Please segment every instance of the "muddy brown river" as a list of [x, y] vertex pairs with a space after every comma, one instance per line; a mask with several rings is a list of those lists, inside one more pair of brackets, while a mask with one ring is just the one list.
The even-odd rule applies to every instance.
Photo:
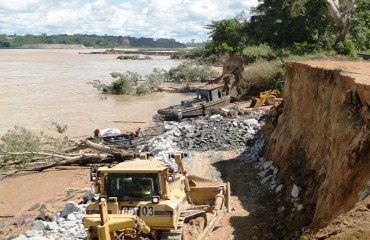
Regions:
[[86, 82], [97, 80], [108, 83], [113, 80], [109, 73], [130, 71], [139, 73], [143, 75], [148, 74], [156, 67], [166, 69], [176, 66], [182, 62], [162, 56], [152, 56], [153, 60], [118, 60], [116, 54], [78, 54], [105, 50], [87, 49], [18, 49], [16, 50], [0, 50], [0, 135], [4, 134], [9, 129], [16, 125], [38, 132], [42, 131], [53, 136], [58, 134], [52, 122], [68, 126], [68, 133], [71, 138], [79, 138], [92, 135], [95, 128], [117, 128], [126, 131], [148, 126], [152, 115], [156, 113], [157, 109], [177, 103], [182, 99], [191, 96], [180, 94], [156, 93], [145, 96], [114, 96], [101, 94]]

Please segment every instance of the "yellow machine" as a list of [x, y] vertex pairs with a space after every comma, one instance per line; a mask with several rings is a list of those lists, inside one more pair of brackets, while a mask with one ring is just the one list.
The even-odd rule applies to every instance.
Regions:
[[161, 161], [149, 159], [148, 154], [141, 154], [140, 159], [126, 161], [113, 166], [99, 168], [91, 171], [91, 178], [94, 183], [95, 192], [100, 194], [100, 198], [88, 206], [83, 221], [84, 226], [88, 228], [87, 239], [111, 240], [126, 239], [169, 239], [173, 240], [190, 239], [204, 239], [211, 230], [216, 226], [224, 212], [230, 210], [230, 187], [229, 183], [216, 182], [194, 176], [188, 176], [182, 160], [184, 154], [177, 153], [171, 156], [177, 164], [177, 169], [173, 169]]
[[277, 99], [280, 94], [280, 91], [275, 89], [276, 90], [271, 90], [263, 92], [260, 92], [260, 95], [261, 96], [252, 98], [252, 101], [250, 107], [258, 107], [264, 105], [273, 105], [276, 101], [276, 97]]
[[261, 91], [259, 97], [256, 97], [252, 98], [252, 103], [251, 101], [250, 107], [258, 107], [264, 105], [274, 105], [277, 100], [277, 98], [281, 97], [281, 96], [283, 89], [284, 82], [282, 81], [280, 81], [275, 83], [275, 89], [262, 92]]

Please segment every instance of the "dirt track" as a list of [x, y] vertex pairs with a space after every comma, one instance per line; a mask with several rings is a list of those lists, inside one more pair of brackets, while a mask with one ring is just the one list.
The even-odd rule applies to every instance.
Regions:
[[189, 170], [190, 174], [202, 176], [219, 181], [231, 182], [231, 189], [232, 211], [224, 216], [219, 224], [206, 239], [233, 239], [237, 240], [252, 239], [277, 239], [277, 237], [273, 232], [273, 220], [271, 217], [274, 212], [274, 197], [272, 193], [264, 188], [256, 177], [257, 172], [250, 163], [245, 163], [239, 158], [240, 152], [235, 151], [221, 152], [207, 151], [209, 152], [196, 153], [196, 157]]

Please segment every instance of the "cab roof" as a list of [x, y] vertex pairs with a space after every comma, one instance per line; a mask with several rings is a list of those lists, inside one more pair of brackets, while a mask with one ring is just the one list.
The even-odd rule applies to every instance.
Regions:
[[201, 87], [198, 89], [207, 90], [211, 90], [215, 89], [220, 88], [223, 86], [219, 84], [217, 84], [211, 83], [213, 84], [208, 84]]
[[131, 160], [125, 161], [111, 167], [101, 167], [100, 166], [99, 171], [105, 173], [156, 173], [161, 172], [167, 169], [166, 165], [162, 161], [156, 160], [142, 160], [138, 159], [136, 160]]

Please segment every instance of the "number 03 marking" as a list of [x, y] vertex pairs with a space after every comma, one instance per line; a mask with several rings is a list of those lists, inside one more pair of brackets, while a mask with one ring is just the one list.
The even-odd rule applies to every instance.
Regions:
[[146, 216], [152, 216], [154, 215], [154, 211], [153, 207], [147, 207], [143, 206], [145, 207], [141, 207], [141, 215]]

